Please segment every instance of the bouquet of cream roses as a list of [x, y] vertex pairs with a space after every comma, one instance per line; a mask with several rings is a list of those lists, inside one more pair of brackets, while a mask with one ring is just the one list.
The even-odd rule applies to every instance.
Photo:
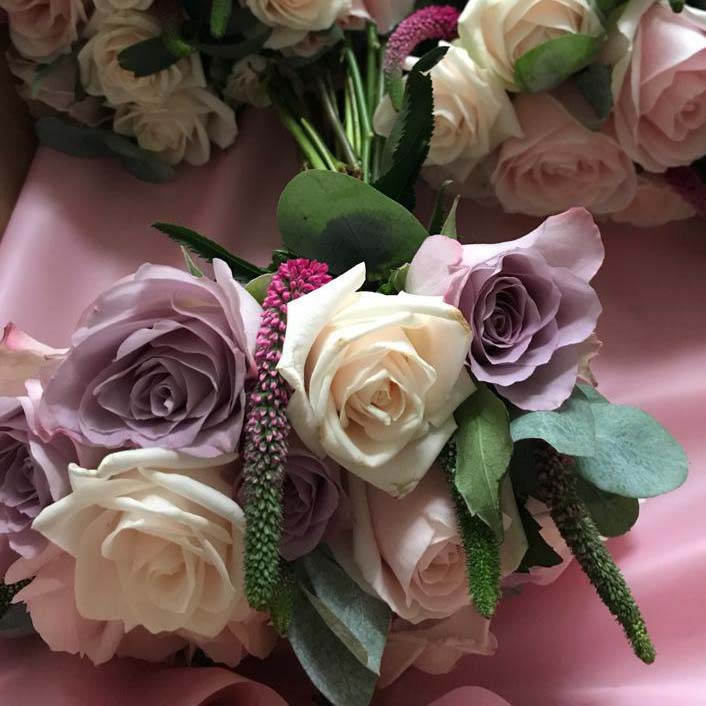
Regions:
[[[367, 706], [377, 686], [386, 686], [411, 665], [435, 673], [449, 671], [464, 653], [492, 654], [497, 644], [489, 626], [504, 588], [554, 579], [574, 556], [642, 661], [656, 658], [643, 618], [602, 539], [627, 532], [638, 518], [639, 499], [665, 493], [684, 482], [688, 465], [682, 449], [656, 421], [638, 409], [612, 404], [596, 390], [588, 365], [599, 346], [594, 331], [602, 308], [591, 281], [604, 260], [600, 233], [588, 211], [578, 208], [550, 218], [524, 237], [506, 243], [462, 245], [453, 214], [440, 206], [426, 227], [403, 204], [414, 176], [392, 152], [389, 184], [403, 184], [396, 201], [362, 179], [328, 170], [308, 170], [293, 179], [281, 196], [277, 217], [283, 246], [263, 269], [201, 235], [176, 225], [156, 225], [184, 248], [186, 269], [147, 264], [103, 293], [85, 310], [67, 350], [52, 350], [8, 324], [0, 348], [0, 531], [17, 557], [4, 578], [0, 630], [10, 634], [35, 629], [52, 649], [85, 655], [98, 664], [117, 656], [236, 665], [247, 655], [266, 659], [279, 639], [286, 639], [318, 690], [335, 706]], [[406, 86], [431, 89], [420, 71]]]

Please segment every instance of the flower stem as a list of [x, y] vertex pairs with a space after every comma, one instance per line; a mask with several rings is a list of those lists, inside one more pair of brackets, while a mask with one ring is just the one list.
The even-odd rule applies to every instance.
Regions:
[[572, 459], [558, 454], [549, 444], [543, 444], [537, 452], [537, 464], [539, 489], [538, 498], [547, 504], [558, 529], [603, 602], [621, 625], [637, 656], [645, 663], [653, 663], [656, 654], [641, 613], [624, 578], [606, 548], [594, 523], [577, 494], [575, 477], [568, 466]]
[[377, 106], [378, 98], [378, 82], [380, 78], [380, 65], [379, 67], [381, 45], [379, 39], [375, 23], [369, 22], [366, 27], [367, 41], [366, 92], [369, 118], [371, 123]]
[[306, 118], [302, 117], [300, 120], [302, 127], [321, 156], [326, 166], [325, 168], [331, 171], [338, 171], [337, 160], [327, 147], [325, 143], [311, 123]]
[[352, 83], [353, 97], [356, 104], [359, 118], [360, 149], [363, 177], [366, 182], [370, 182], [370, 168], [371, 146], [374, 135], [371, 126], [369, 109], [367, 103], [363, 82], [357, 59], [349, 42], [344, 49], [344, 56]]
[[485, 618], [490, 619], [494, 614], [501, 595], [501, 573], [500, 544], [489, 526], [479, 517], [471, 514], [464, 499], [457, 490], [454, 482], [456, 470], [456, 445], [452, 442], [445, 447], [440, 459], [446, 471], [455, 505], [457, 521], [466, 559], [466, 570], [470, 593], [476, 610]]
[[345, 158], [350, 166], [355, 169], [360, 168], [360, 163], [346, 134], [346, 131], [340, 120], [338, 113], [324, 82], [321, 77], [316, 77], [316, 83], [324, 110], [324, 115], [329, 123], [343, 152]]
[[274, 108], [283, 126], [288, 130], [295, 140], [309, 164], [312, 168], [325, 170], [329, 168], [317, 149], [312, 143], [302, 126], [280, 100], [280, 99], [271, 93], [271, 100]]

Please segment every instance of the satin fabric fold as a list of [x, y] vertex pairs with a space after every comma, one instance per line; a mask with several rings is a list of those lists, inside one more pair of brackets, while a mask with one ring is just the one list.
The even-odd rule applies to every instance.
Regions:
[[[467, 657], [451, 675], [434, 678], [412, 670], [376, 697], [377, 706], [425, 706], [457, 686], [476, 685], [493, 691], [516, 706], [663, 706], [702, 706], [706, 701], [706, 612], [703, 607], [703, 587], [706, 583], [706, 451], [704, 440], [706, 399], [706, 226], [697, 220], [640, 231], [616, 224], [602, 224], [607, 253], [606, 264], [594, 283], [605, 308], [597, 330], [605, 346], [595, 366], [601, 392], [616, 402], [638, 405], [657, 417], [684, 444], [691, 461], [691, 475], [683, 489], [644, 504], [639, 524], [627, 537], [612, 541], [609, 546], [633, 588], [655, 640], [659, 658], [653, 666], [642, 665], [631, 653], [620, 631], [575, 564], [552, 587], [527, 586], [502, 604], [492, 627], [501, 645], [495, 657]], [[49, 345], [65, 345], [80, 313], [97, 293], [144, 262], [180, 265], [180, 250], [149, 228], [152, 221], [170, 221], [191, 227], [224, 243], [239, 255], [265, 264], [279, 242], [275, 214], [278, 195], [297, 167], [295, 153], [269, 113], [249, 112], [244, 116], [242, 133], [235, 146], [203, 169], [182, 168], [176, 183], [160, 186], [141, 184], [108, 161], [81, 161], [40, 148], [0, 247], [0, 323], [10, 320]], [[0, 691], [3, 705], [126, 705], [128, 701], [109, 701], [115, 689], [132, 689], [123, 662], [95, 671], [77, 658], [52, 655], [59, 667], [48, 669], [49, 653], [35, 642], [0, 644]], [[537, 226], [537, 219], [504, 216], [463, 202], [460, 211], [460, 230], [468, 241], [496, 241], [525, 234]], [[279, 657], [267, 664], [244, 664], [247, 673], [276, 685], [289, 704], [310, 703], [300, 695], [302, 674], [291, 666], [291, 659]], [[164, 679], [165, 671], [130, 662], [137, 679]], [[200, 701], [151, 699], [136, 691], [138, 703], [195, 706]], [[486, 703], [467, 692], [457, 706], [478, 706]], [[33, 689], [45, 696], [33, 702], [22, 695]], [[222, 670], [213, 669], [213, 680], [234, 678]], [[87, 697], [90, 681], [101, 700]], [[189, 679], [179, 676], [173, 684], [189, 687]], [[438, 706], [456, 706], [443, 700]]]

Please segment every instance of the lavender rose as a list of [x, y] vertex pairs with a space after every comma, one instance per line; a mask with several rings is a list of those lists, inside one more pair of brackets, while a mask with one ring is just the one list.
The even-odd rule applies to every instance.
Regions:
[[21, 555], [30, 558], [36, 556], [46, 543], [41, 535], [32, 529], [31, 525], [42, 509], [67, 494], [69, 490], [68, 473], [68, 463], [77, 460], [76, 448], [66, 437], [56, 436], [50, 441], [42, 440], [35, 425], [34, 402], [28, 398], [0, 397], [0, 533], [7, 536], [10, 548]]
[[176, 268], [146, 265], [101, 295], [84, 315], [68, 355], [46, 386], [42, 414], [47, 428], [64, 431], [75, 439], [110, 448], [131, 446], [179, 449], [196, 456], [209, 457], [231, 452], [237, 447], [243, 422], [246, 380], [254, 371], [253, 352], [261, 311], [259, 305], [233, 278], [226, 264], [214, 260], [215, 281], [195, 277]]
[[412, 262], [407, 279], [407, 290], [416, 294], [443, 295], [447, 302], [458, 307], [472, 326], [474, 334], [469, 354], [471, 370], [477, 379], [494, 384], [500, 393], [520, 408], [528, 410], [551, 410], [561, 405], [570, 395], [576, 380], [582, 352], [581, 345], [593, 332], [602, 309], [598, 296], [589, 283], [603, 262], [604, 250], [598, 229], [588, 211], [578, 208], [548, 219], [537, 229], [519, 240], [497, 244], [464, 245], [443, 236], [435, 236], [426, 240]]
[[[339, 467], [329, 459], [320, 459], [309, 451], [302, 448], [291, 448], [288, 455], [283, 492], [283, 517], [280, 553], [286, 560], [292, 561], [313, 551], [322, 541], [334, 523], [343, 495]], [[236, 493], [242, 507], [245, 502], [245, 490], [242, 476], [238, 481]]]

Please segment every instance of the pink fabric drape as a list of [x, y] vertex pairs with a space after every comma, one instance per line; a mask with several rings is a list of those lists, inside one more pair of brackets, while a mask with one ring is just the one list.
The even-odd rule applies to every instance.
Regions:
[[[605, 346], [595, 366], [601, 391], [616, 402], [638, 405], [657, 417], [684, 445], [691, 460], [691, 475], [684, 488], [643, 505], [641, 521], [629, 535], [609, 544], [643, 609], [659, 652], [656, 664], [648, 668], [634, 659], [618, 628], [574, 565], [552, 587], [528, 587], [502, 604], [493, 627], [501, 645], [495, 658], [467, 657], [451, 675], [431, 678], [413, 670], [377, 697], [380, 706], [425, 706], [455, 687], [474, 684], [489, 689], [516, 706], [662, 706], [703, 706], [706, 702], [706, 611], [703, 600], [706, 566], [706, 226], [697, 220], [648, 231], [610, 224], [603, 226], [608, 259], [596, 285], [606, 308], [598, 329]], [[10, 320], [50, 345], [65, 345], [79, 313], [100, 290], [146, 261], [180, 264], [180, 251], [148, 227], [156, 220], [178, 222], [221, 241], [242, 256], [264, 263], [279, 240], [274, 216], [278, 194], [296, 169], [296, 156], [268, 113], [248, 113], [242, 133], [234, 148], [202, 169], [183, 169], [175, 183], [157, 186], [138, 183], [110, 162], [82, 161], [40, 149], [0, 248], [0, 323]], [[110, 701], [106, 694], [121, 687], [131, 673], [138, 683], [162, 683], [170, 673], [128, 661], [96, 671], [74, 657], [50, 656], [35, 640], [0, 646], [0, 702], [5, 706], [42, 704], [113, 704], [125, 706], [131, 701]], [[534, 219], [504, 216], [463, 203], [460, 228], [467, 240], [497, 240], [522, 235], [536, 223]], [[279, 660], [269, 664], [246, 666], [260, 680], [273, 681], [289, 703], [304, 703], [293, 684], [299, 673], [290, 667], [291, 678], [281, 679]], [[132, 700], [148, 706], [211, 703], [183, 693], [171, 699], [153, 699], [145, 686], [144, 696]], [[462, 692], [436, 706], [489, 705], [476, 692]], [[190, 672], [193, 682], [217, 682], [228, 674], [220, 670]], [[38, 680], [45, 690], [43, 702], [22, 697]], [[276, 701], [246, 701], [240, 696], [222, 703], [276, 705]], [[174, 670], [175, 695], [190, 680]], [[80, 681], [96, 682], [94, 696]]]

